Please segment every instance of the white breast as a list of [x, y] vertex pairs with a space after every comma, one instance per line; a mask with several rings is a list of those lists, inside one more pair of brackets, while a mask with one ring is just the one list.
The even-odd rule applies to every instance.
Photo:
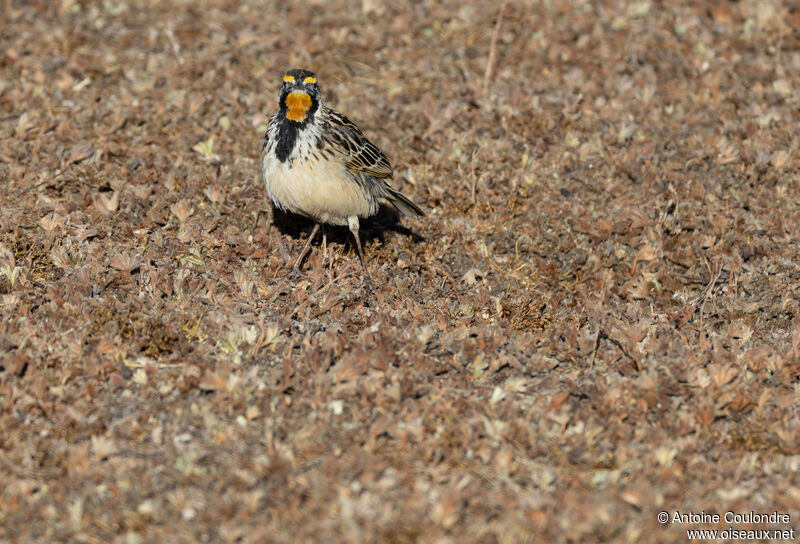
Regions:
[[294, 150], [287, 161], [281, 162], [275, 156], [274, 150], [277, 134], [270, 134], [269, 143], [262, 156], [262, 171], [267, 192], [277, 207], [308, 217], [319, 222], [347, 226], [349, 217], [367, 217], [377, 212], [378, 204], [374, 197], [362, 189], [342, 163], [322, 157], [312, 144], [316, 141], [315, 127], [308, 127], [298, 137]]

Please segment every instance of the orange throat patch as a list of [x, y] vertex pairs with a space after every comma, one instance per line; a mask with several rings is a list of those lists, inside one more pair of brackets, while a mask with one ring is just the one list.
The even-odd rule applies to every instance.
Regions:
[[288, 109], [286, 116], [288, 120], [299, 122], [303, 121], [306, 117], [306, 113], [310, 108], [312, 104], [311, 98], [307, 93], [299, 91], [293, 91], [286, 97], [285, 102]]

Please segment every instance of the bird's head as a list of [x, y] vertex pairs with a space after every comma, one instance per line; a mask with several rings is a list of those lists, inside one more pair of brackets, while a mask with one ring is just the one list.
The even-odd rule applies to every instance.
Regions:
[[321, 97], [316, 75], [308, 70], [298, 69], [288, 70], [283, 77], [283, 81], [280, 92], [279, 105], [281, 114], [289, 121], [302, 124], [311, 119], [321, 103]]

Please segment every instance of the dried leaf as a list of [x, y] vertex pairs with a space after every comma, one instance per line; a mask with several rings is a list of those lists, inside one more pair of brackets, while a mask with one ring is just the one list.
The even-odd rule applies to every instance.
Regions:
[[84, 143], [71, 147], [70, 154], [66, 164], [74, 164], [82, 161], [87, 159], [92, 156], [95, 150], [94, 146], [88, 143]]
[[142, 262], [142, 256], [137, 254], [117, 253], [110, 258], [109, 266], [119, 271], [127, 273], [131, 273], [139, 268]]
[[214, 152], [215, 137], [211, 135], [208, 140], [198, 143], [192, 148], [200, 157], [203, 161], [220, 161], [221, 157]]
[[170, 207], [170, 211], [176, 216], [181, 223], [183, 223], [193, 214], [195, 210], [191, 205], [191, 199], [181, 199], [174, 204]]
[[101, 211], [108, 213], [114, 212], [118, 209], [119, 201], [119, 194], [116, 190], [108, 193], [99, 193], [98, 197], [101, 204]]

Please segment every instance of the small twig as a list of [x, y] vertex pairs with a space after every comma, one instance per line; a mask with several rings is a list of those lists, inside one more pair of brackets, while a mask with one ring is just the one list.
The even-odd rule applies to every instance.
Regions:
[[180, 47], [174, 35], [172, 27], [172, 23], [170, 23], [164, 32], [171, 44], [175, 55], [180, 65], [183, 65], [185, 62], [180, 52]]
[[598, 325], [597, 331], [595, 335], [594, 344], [593, 354], [591, 363], [591, 367], [594, 368], [597, 355], [599, 348], [601, 336], [601, 327]]
[[[314, 297], [310, 297], [296, 306], [289, 316], [289, 320], [298, 315], [300, 311], [308, 307], [311, 302], [316, 300], [319, 296], [333, 286], [335, 282], [341, 281], [355, 274], [348, 272], [330, 280], [327, 284], [314, 292]], [[332, 307], [330, 304], [327, 309], [316, 314], [312, 319], [323, 313]]]
[[497, 41], [499, 37], [503, 16], [509, 2], [506, 0], [501, 6], [498, 15], [491, 37], [489, 51], [482, 89], [482, 96], [487, 97], [489, 82], [493, 74], [495, 61], [496, 57]]
[[470, 175], [472, 179], [472, 185], [471, 189], [473, 206], [477, 207], [477, 187], [478, 177], [475, 173], [475, 167], [476, 157], [478, 153], [478, 150], [474, 150], [471, 157], [470, 171]]
[[778, 35], [775, 57], [775, 65], [776, 73], [781, 77], [783, 77], [785, 72], [781, 64], [781, 53], [783, 38], [783, 34], [781, 25], [777, 25]]
[[703, 328], [703, 314], [706, 301], [713, 295], [713, 291], [723, 270], [724, 264], [720, 260], [715, 263], [713, 269], [707, 258], [705, 260], [705, 264], [708, 270], [710, 279], [706, 287], [702, 293], [692, 301], [690, 301], [690, 305], [697, 306], [699, 303], [699, 318], [701, 331]]
[[71, 164], [71, 163], [63, 167], [52, 177], [28, 187], [24, 187], [17, 190], [11, 193], [8, 197], [16, 197], [24, 192], [31, 191], [40, 187], [48, 184], [55, 181], [59, 177], [64, 173]]
[[627, 351], [621, 342], [615, 338], [609, 335], [602, 330], [598, 336], [598, 343], [601, 338], [607, 340], [616, 346], [620, 350], [623, 355], [627, 357], [633, 362], [635, 369], [639, 372], [643, 371], [642, 370], [641, 362]]
[[440, 267], [434, 265], [430, 265], [431, 269], [440, 273], [444, 278], [443, 283], [449, 281], [453, 287], [453, 288], [457, 288], [458, 285], [454, 278], [446, 271]]

